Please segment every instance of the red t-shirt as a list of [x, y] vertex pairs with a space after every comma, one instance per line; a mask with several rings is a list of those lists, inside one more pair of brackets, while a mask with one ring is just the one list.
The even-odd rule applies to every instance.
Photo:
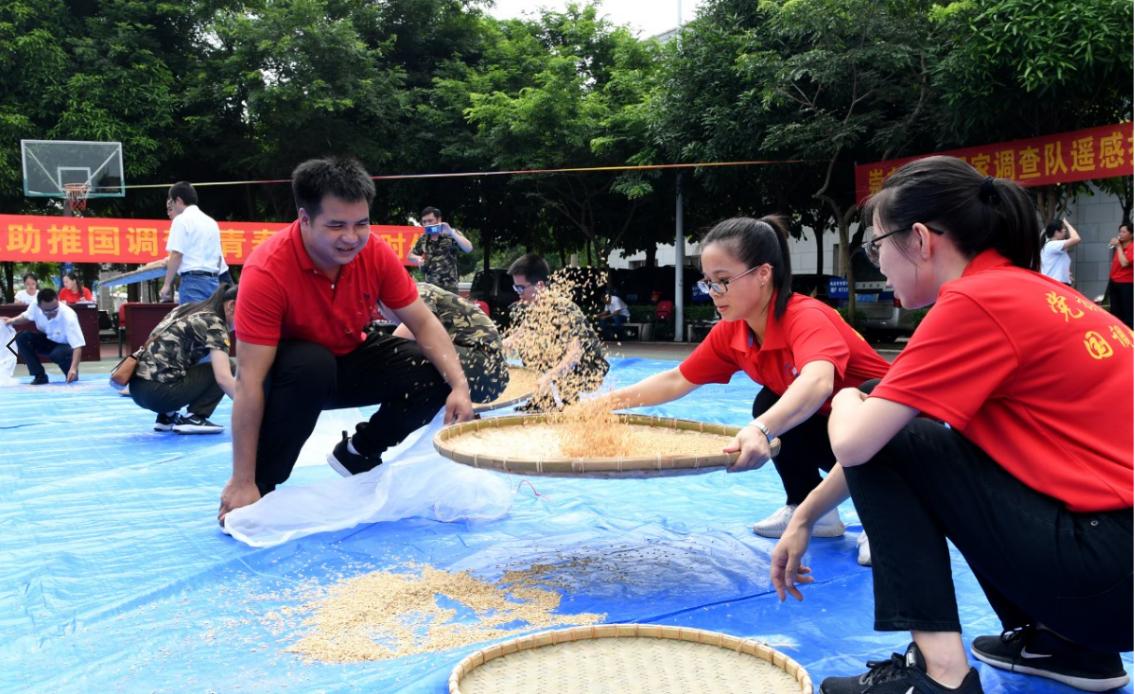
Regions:
[[303, 244], [299, 222], [296, 221], [264, 242], [251, 253], [242, 271], [235, 318], [237, 340], [254, 344], [276, 346], [281, 340], [301, 340], [323, 345], [338, 357], [355, 350], [365, 339], [364, 328], [372, 320], [378, 300], [394, 310], [405, 307], [418, 298], [416, 286], [391, 248], [373, 232], [366, 245], [351, 262], [341, 268], [334, 284], [315, 267]]
[[83, 287], [81, 297], [80, 294], [64, 287], [58, 291], [58, 301], [68, 304], [74, 304], [80, 301], [93, 301], [93, 295], [89, 288]]
[[935, 304], [871, 395], [907, 405], [952, 426], [1028, 487], [1064, 502], [1071, 511], [1086, 512], [1131, 508], [1133, 493], [1133, 334], [1120, 321], [1071, 288], [1038, 273], [1018, 268], [992, 250], [976, 256], [959, 279], [943, 284]]
[[1110, 249], [1111, 253], [1111, 263], [1109, 279], [1117, 283], [1135, 283], [1135, 242], [1129, 244], [1122, 250], [1128, 262], [1127, 266], [1123, 267], [1116, 256], [1114, 249]]
[[[763, 344], [758, 345], [752, 332], [744, 321], [719, 321], [706, 338], [679, 367], [681, 373], [691, 384], [727, 383], [736, 371], [742, 370], [754, 381], [781, 396], [794, 381], [804, 365], [813, 361], [828, 361], [836, 368], [833, 394], [844, 387], [856, 387], [866, 380], [883, 377], [889, 366], [834, 309], [816, 299], [793, 293], [782, 318], [775, 320], [771, 309], [767, 320]], [[830, 411], [830, 397], [821, 408], [824, 413]], [[776, 304], [774, 295], [769, 309]]]

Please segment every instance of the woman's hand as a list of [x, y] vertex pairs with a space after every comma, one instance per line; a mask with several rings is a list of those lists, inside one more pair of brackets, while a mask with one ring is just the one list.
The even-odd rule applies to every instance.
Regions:
[[724, 449], [724, 453], [741, 453], [736, 461], [726, 469], [729, 473], [758, 469], [768, 462], [771, 457], [770, 445], [766, 435], [759, 429], [752, 425], [747, 425], [740, 430], [731, 444]]
[[802, 565], [801, 560], [808, 547], [811, 536], [811, 526], [805, 523], [799, 522], [794, 518], [789, 523], [784, 533], [774, 548], [770, 558], [770, 578], [780, 600], [785, 600], [786, 595], [790, 595], [799, 601], [803, 601], [803, 595], [798, 589], [797, 585], [810, 583], [814, 581], [809, 567]]

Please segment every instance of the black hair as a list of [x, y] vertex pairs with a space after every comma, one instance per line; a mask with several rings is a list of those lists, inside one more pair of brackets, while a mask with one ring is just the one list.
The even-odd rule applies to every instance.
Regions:
[[443, 218], [441, 210], [436, 207], [428, 206], [423, 208], [421, 212], [420, 217], [424, 218], [426, 216], [431, 214], [435, 216], [438, 220], [442, 220]]
[[72, 272], [66, 272], [64, 276], [69, 279], [76, 283], [76, 290], [81, 299], [82, 291], [85, 288], [83, 282], [79, 276], [77, 276], [75, 272], [71, 271]]
[[550, 274], [550, 270], [548, 265], [544, 258], [537, 254], [528, 253], [522, 256], [513, 262], [507, 270], [507, 274], [511, 276], [521, 275], [525, 277], [527, 281], [533, 284], [540, 282], [547, 282]]
[[717, 243], [727, 246], [730, 253], [750, 269], [768, 263], [773, 269], [773, 283], [777, 293], [774, 315], [777, 319], [783, 316], [792, 293], [791, 279], [792, 275], [787, 235], [783, 220], [775, 215], [767, 215], [759, 219], [744, 217], [729, 218], [718, 223], [702, 239], [702, 247]]
[[170, 187], [167, 198], [172, 201], [180, 198], [185, 205], [195, 205], [199, 202], [197, 194], [191, 183], [187, 181], [179, 181]]
[[1126, 227], [1129, 232], [1133, 232], [1132, 223], [1130, 219], [1125, 219], [1120, 223], [1119, 227]]
[[201, 312], [212, 312], [224, 319], [224, 303], [237, 299], [237, 285], [220, 284], [218, 288], [206, 299], [181, 306], [175, 310], [176, 316], [182, 317]]
[[994, 249], [1018, 267], [1034, 270], [1039, 268], [1040, 237], [1037, 231], [1041, 223], [1032, 199], [1020, 186], [1009, 180], [984, 176], [963, 160], [947, 156], [932, 156], [906, 164], [886, 179], [881, 190], [867, 201], [864, 213], [867, 218], [877, 214], [886, 231], [905, 238], [917, 222], [948, 235], [965, 258], [971, 258], [988, 249]]
[[58, 296], [56, 290], [52, 288], [43, 288], [38, 291], [36, 296], [37, 304], [44, 304], [49, 303], [57, 299]]
[[320, 214], [322, 202], [326, 195], [331, 195], [346, 202], [366, 201], [369, 207], [375, 196], [375, 185], [369, 174], [356, 159], [345, 157], [330, 157], [307, 160], [296, 167], [292, 174], [292, 188], [297, 210], [302, 209], [313, 219]]
[[1043, 238], [1047, 240], [1051, 240], [1055, 233], [1063, 229], [1063, 222], [1059, 220], [1053, 220], [1046, 225], [1043, 232]]
[[30, 278], [34, 280], [38, 283], [38, 277], [34, 273], [28, 272], [23, 275], [22, 281], [25, 281]]

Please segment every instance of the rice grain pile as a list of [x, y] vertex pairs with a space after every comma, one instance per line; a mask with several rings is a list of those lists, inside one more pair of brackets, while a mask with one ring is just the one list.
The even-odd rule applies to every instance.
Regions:
[[[600, 623], [606, 615], [586, 613], [573, 615], [554, 614], [562, 599], [558, 593], [538, 587], [538, 572], [512, 572], [495, 584], [475, 577], [468, 572], [451, 573], [424, 565], [408, 565], [401, 570], [372, 572], [340, 581], [298, 610], [311, 614], [303, 622], [311, 631], [286, 650], [316, 661], [337, 663], [382, 660], [451, 649], [514, 635], [526, 630]], [[459, 608], [445, 604], [457, 604], [472, 613], [475, 620], [456, 621]]]

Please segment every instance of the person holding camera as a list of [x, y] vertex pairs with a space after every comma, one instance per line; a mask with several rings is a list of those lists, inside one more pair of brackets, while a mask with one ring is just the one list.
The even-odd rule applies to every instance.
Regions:
[[443, 221], [441, 211], [435, 207], [427, 207], [422, 210], [421, 221], [424, 231], [414, 245], [408, 257], [410, 264], [421, 268], [425, 281], [453, 293], [458, 293], [458, 283], [457, 252], [470, 253], [473, 249], [472, 243], [460, 232]]

